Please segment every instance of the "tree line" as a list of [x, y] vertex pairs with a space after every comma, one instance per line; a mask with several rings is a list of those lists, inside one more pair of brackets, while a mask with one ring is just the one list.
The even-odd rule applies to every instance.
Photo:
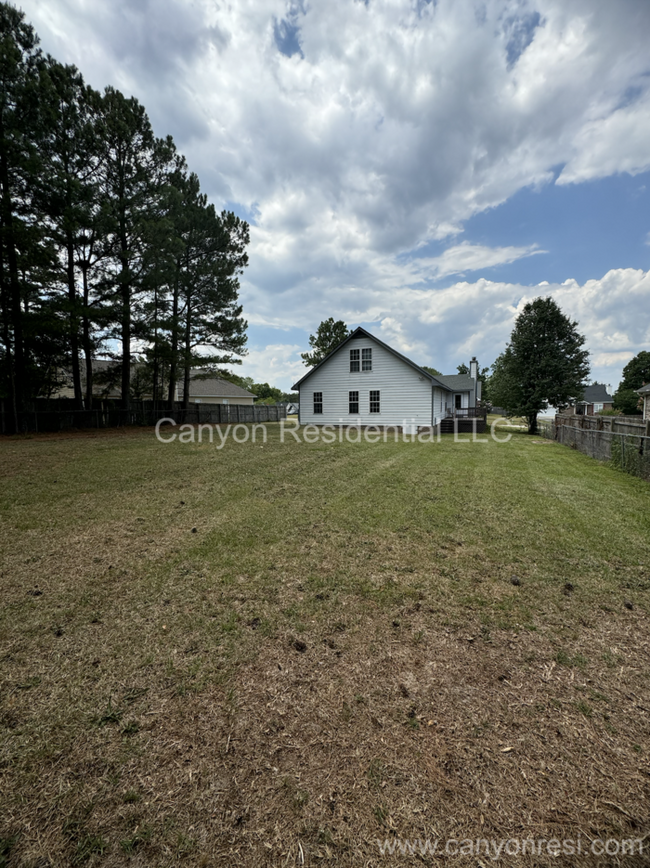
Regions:
[[100, 351], [119, 346], [114, 365], [119, 371], [122, 407], [127, 411], [132, 393], [133, 350], [139, 347], [150, 377], [153, 399], [171, 402], [181, 381], [188, 400], [190, 372], [195, 365], [214, 370], [220, 365], [238, 363], [245, 350], [247, 325], [238, 299], [240, 275], [248, 262], [249, 225], [230, 211], [215, 212], [170, 136], [156, 138], [143, 105], [110, 86], [100, 93], [87, 85], [77, 68], [62, 64], [40, 50], [37, 36], [20, 11], [5, 2], [0, 3], [0, 397], [6, 398], [17, 423], [19, 414], [35, 397], [53, 394], [62, 384], [62, 372], [69, 372], [76, 409], [91, 409], [95, 376], [92, 361]]

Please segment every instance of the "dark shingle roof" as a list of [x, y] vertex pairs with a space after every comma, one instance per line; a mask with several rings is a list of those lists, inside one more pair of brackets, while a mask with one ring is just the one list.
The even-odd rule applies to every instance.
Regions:
[[[196, 379], [196, 371], [191, 379], [190, 388], [190, 397], [222, 397], [226, 398], [245, 397], [255, 397], [252, 393], [233, 383], [218, 377], [213, 377], [202, 379]], [[184, 384], [182, 380], [179, 384], [179, 398], [182, 398], [184, 391]]]
[[613, 402], [613, 397], [607, 393], [607, 387], [603, 384], [595, 383], [585, 388], [583, 400], [584, 403], [609, 403]]
[[637, 394], [643, 395], [650, 394], [650, 384], [645, 384], [637, 390], [636, 389]]
[[436, 378], [441, 384], [451, 391], [471, 391], [474, 387], [474, 381], [468, 374], [456, 374], [454, 375], [439, 375]]

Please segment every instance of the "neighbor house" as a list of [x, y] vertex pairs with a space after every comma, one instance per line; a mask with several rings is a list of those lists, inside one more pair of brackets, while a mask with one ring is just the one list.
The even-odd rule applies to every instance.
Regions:
[[[189, 404], [224, 404], [253, 405], [256, 395], [231, 382], [215, 376], [200, 376], [203, 372], [195, 369], [191, 374]], [[183, 401], [184, 391], [184, 384], [182, 380], [177, 386], [177, 401]]]
[[636, 393], [639, 394], [643, 401], [643, 420], [650, 420], [650, 384], [644, 384], [640, 389], [636, 390]]
[[[208, 375], [204, 369], [192, 369], [191, 374], [189, 403], [252, 405], [255, 400], [255, 395], [243, 388], [217, 376]], [[94, 359], [93, 364], [93, 393], [96, 398], [119, 401], [121, 396], [120, 363], [107, 359]], [[151, 370], [141, 363], [136, 362], [132, 364], [131, 375], [132, 397], [137, 399], [152, 400]], [[66, 372], [67, 383], [53, 397], [73, 398], [75, 394], [71, 384], [71, 374]], [[182, 402], [184, 393], [183, 371], [176, 386], [174, 400]], [[82, 390], [86, 389], [85, 365], [82, 365], [81, 373]], [[163, 381], [162, 391], [166, 398], [168, 385]]]
[[613, 407], [613, 397], [608, 393], [607, 388], [604, 384], [595, 383], [586, 387], [584, 393], [582, 400], [567, 408], [564, 412], [568, 414], [585, 415], [594, 415], [604, 410], [611, 410]]
[[335, 425], [435, 427], [446, 418], [484, 418], [484, 411], [477, 406], [481, 395], [477, 360], [470, 360], [470, 375], [435, 376], [359, 326], [340, 345], [292, 387], [299, 392], [299, 424]]

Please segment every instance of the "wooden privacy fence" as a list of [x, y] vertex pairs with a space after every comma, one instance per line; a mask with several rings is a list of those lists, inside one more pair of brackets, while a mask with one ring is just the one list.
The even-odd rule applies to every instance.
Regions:
[[643, 436], [650, 436], [650, 420], [644, 421], [641, 416], [613, 416], [556, 414], [556, 424], [591, 431], [595, 430], [621, 434], [629, 434]]
[[553, 422], [540, 424], [540, 429], [544, 435], [600, 461], [609, 461], [615, 466], [643, 479], [650, 480], [650, 422], [645, 422], [639, 417], [618, 417], [578, 416], [557, 414]]
[[101, 401], [91, 410], [75, 411], [73, 402], [69, 399], [38, 399], [29, 408], [17, 414], [18, 429], [16, 433], [16, 417], [6, 401], [0, 401], [0, 430], [1, 434], [52, 432], [73, 429], [93, 429], [129, 426], [153, 426], [161, 419], [168, 418], [179, 424], [227, 424], [275, 422], [286, 419], [286, 405], [193, 404], [185, 410], [180, 403], [174, 404], [173, 409], [155, 401], [133, 401], [128, 411], [116, 407], [113, 402]]

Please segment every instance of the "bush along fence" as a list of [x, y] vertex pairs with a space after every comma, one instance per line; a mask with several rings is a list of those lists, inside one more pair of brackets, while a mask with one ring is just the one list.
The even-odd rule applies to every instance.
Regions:
[[0, 402], [0, 434], [55, 432], [63, 430], [113, 428], [127, 426], [154, 426], [160, 419], [171, 418], [178, 424], [218, 424], [257, 423], [281, 421], [286, 418], [286, 405], [191, 404], [186, 410], [181, 403], [175, 403], [172, 408], [165, 404], [148, 400], [132, 401], [129, 410], [124, 410], [111, 401], [100, 401], [90, 410], [75, 410], [71, 399], [38, 399], [28, 409], [18, 413], [18, 431], [15, 430], [15, 415], [5, 400]]
[[615, 417], [579, 416], [558, 414], [553, 422], [543, 424], [541, 431], [544, 436], [571, 447], [597, 460], [608, 461], [614, 466], [631, 474], [650, 481], [650, 420], [644, 422], [639, 416]]

